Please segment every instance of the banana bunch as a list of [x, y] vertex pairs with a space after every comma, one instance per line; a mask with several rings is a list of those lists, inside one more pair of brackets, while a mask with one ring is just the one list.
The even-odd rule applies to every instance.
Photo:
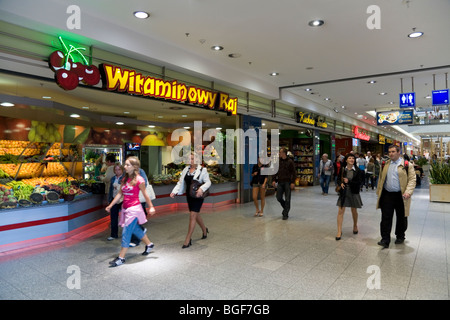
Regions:
[[40, 121], [32, 120], [31, 123], [31, 128], [28, 134], [28, 140], [32, 142], [59, 142], [61, 139], [61, 135], [59, 132], [59, 125]]
[[30, 196], [33, 192], [34, 187], [25, 184], [24, 186], [20, 186], [19, 188], [15, 189], [13, 187], [15, 199], [16, 198], [18, 200], [24, 199], [29, 200]]
[[1, 169], [0, 170], [0, 179], [6, 178], [10, 177], [9, 174], [8, 174], [4, 171]]

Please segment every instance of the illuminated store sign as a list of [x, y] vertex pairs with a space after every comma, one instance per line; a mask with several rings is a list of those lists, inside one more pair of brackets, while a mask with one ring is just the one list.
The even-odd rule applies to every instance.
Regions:
[[237, 115], [238, 99], [229, 97], [226, 93], [207, 90], [193, 86], [188, 86], [175, 80], [167, 81], [149, 76], [144, 76], [136, 71], [122, 68], [118, 66], [103, 64], [98, 69], [95, 65], [90, 65], [82, 52], [86, 50], [85, 48], [68, 45], [59, 37], [62, 49], [55, 51], [50, 55], [48, 60], [49, 66], [55, 73], [55, 79], [58, 85], [65, 90], [72, 90], [76, 88], [80, 82], [92, 86], [97, 85], [102, 80], [104, 89], [111, 91], [124, 92], [135, 95], [168, 100], [181, 103], [186, 103], [226, 112], [230, 115]]
[[385, 144], [386, 142], [386, 137], [383, 135], [379, 134], [378, 136], [379, 144]]
[[311, 125], [317, 127], [323, 128], [327, 128], [327, 124], [326, 122], [321, 120], [319, 115], [315, 119], [311, 114], [307, 113], [309, 114], [302, 112], [297, 112], [296, 115], [296, 120], [299, 124], [300, 123]]
[[149, 76], [144, 76], [134, 70], [124, 69], [120, 67], [106, 64], [102, 64], [100, 69], [104, 72], [103, 83], [104, 88], [110, 91], [125, 92], [136, 95], [140, 95], [148, 97], [158, 98], [204, 106], [209, 108], [228, 112], [228, 114], [237, 115], [237, 98], [230, 98], [229, 95], [221, 92], [215, 92], [195, 87], [196, 86], [188, 86], [175, 80], [167, 81]]
[[370, 136], [367, 133], [361, 132], [359, 127], [355, 126], [353, 130], [355, 138], [366, 141], [370, 140]]

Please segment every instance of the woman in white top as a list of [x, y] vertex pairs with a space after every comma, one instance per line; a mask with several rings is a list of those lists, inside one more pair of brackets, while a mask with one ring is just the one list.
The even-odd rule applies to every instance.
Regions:
[[[171, 199], [178, 195], [186, 194], [190, 215], [189, 228], [182, 249], [191, 246], [191, 237], [197, 222], [203, 231], [202, 239], [207, 238], [208, 229], [206, 227], [199, 213], [204, 200], [201, 196], [208, 190], [211, 185], [211, 183], [207, 169], [194, 163], [194, 154], [191, 152], [190, 159], [190, 164], [183, 169], [178, 182], [170, 195]], [[189, 187], [193, 180], [197, 180], [202, 184], [197, 191], [197, 198], [194, 198], [189, 195]]]

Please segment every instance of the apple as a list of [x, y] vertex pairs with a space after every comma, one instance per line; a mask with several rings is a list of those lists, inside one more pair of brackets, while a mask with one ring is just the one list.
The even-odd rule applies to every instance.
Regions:
[[63, 53], [63, 52], [59, 51], [54, 51], [49, 57], [49, 65], [52, 70], [55, 71], [59, 69], [63, 68], [65, 57]]
[[91, 66], [84, 66], [85, 69], [84, 72], [83, 82], [88, 85], [93, 85], [91, 86], [98, 84], [100, 80], [100, 73], [97, 67], [93, 65], [89, 65]]
[[56, 81], [63, 89], [67, 90], [71, 90], [75, 89], [78, 85], [79, 80], [77, 74], [71, 71], [69, 71], [64, 69], [60, 69], [55, 72]]

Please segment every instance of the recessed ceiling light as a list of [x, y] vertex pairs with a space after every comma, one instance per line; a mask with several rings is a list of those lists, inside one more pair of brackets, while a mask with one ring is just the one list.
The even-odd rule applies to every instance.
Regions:
[[416, 38], [420, 37], [424, 34], [423, 32], [419, 32], [413, 31], [412, 33], [408, 34], [408, 37], [411, 38]]
[[313, 90], [310, 88], [306, 88], [305, 91], [309, 92], [309, 91]]
[[70, 117], [74, 118], [78, 118], [81, 116], [77, 114], [71, 114]]
[[185, 117], [183, 118], [188, 117], [188, 116], [184, 114], [180, 116], [183, 117]]
[[382, 92], [378, 94], [382, 95], [387, 95], [387, 93], [385, 92]]
[[135, 17], [141, 19], [145, 19], [149, 17], [150, 15], [150, 14], [144, 11], [137, 11], [133, 13]]
[[50, 99], [53, 97], [49, 96], [42, 96], [43, 99]]
[[276, 72], [272, 72], [271, 74], [270, 72], [270, 76], [277, 76], [280, 74]]
[[116, 122], [116, 125], [124, 125], [124, 123], [122, 122]]
[[15, 105], [13, 103], [7, 102], [2, 102], [0, 105], [4, 107], [12, 107]]
[[217, 127], [216, 130], [221, 130], [222, 128], [221, 127]]
[[83, 106], [82, 109], [89, 109], [89, 107], [87, 106]]
[[233, 58], [237, 58], [241, 57], [241, 54], [237, 53], [232, 53], [227, 55], [229, 56], [227, 57]]
[[309, 26], [314, 27], [318, 27], [323, 25], [324, 23], [324, 21], [323, 20], [315, 19], [317, 20], [313, 20], [308, 23]]
[[325, 101], [330, 101], [331, 99], [327, 97], [328, 98], [324, 98]]
[[190, 127], [188, 126], [186, 126], [182, 128], [186, 129], [190, 129]]
[[147, 127], [151, 128], [155, 128], [155, 125], [150, 125]]
[[215, 51], [220, 51], [224, 49], [222, 46], [214, 45], [216, 46], [212, 46], [211, 49]]
[[371, 81], [366, 82], [369, 84], [374, 84], [377, 82], [375, 80], [371, 80]]
[[341, 108], [344, 109], [346, 108], [345, 105], [342, 105]]
[[164, 117], [160, 115], [158, 116], [156, 117], [158, 118], [162, 118]]
[[130, 112], [129, 111], [125, 111], [122, 113], [126, 114], [130, 114]]
[[431, 99], [431, 97], [432, 96], [428, 95], [424, 98], [429, 99]]

